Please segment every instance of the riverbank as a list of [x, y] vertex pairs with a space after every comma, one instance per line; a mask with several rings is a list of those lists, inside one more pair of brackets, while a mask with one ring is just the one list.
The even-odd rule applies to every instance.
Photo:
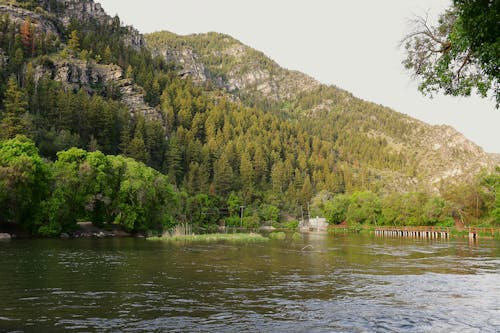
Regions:
[[[64, 232], [58, 235], [58, 238], [66, 239], [73, 238], [89, 238], [93, 237], [97, 238], [112, 237], [130, 237], [134, 235], [125, 231], [119, 226], [115, 226], [110, 229], [99, 228], [91, 223], [93, 222], [78, 222], [76, 227], [73, 231], [69, 232]], [[22, 239], [31, 238], [41, 238], [26, 233], [21, 230], [10, 228], [11, 229], [7, 229], [0, 232], [0, 240]], [[144, 235], [136, 235], [134, 236], [144, 237]]]

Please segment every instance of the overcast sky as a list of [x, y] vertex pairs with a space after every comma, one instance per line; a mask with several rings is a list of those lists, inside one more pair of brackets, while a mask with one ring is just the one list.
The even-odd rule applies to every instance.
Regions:
[[496, 110], [492, 99], [482, 99], [475, 97], [463, 98], [440, 96], [431, 99], [421, 96], [415, 83], [401, 65], [403, 55], [398, 43], [408, 30], [408, 20], [414, 15], [427, 13], [434, 18], [448, 6], [449, 0], [343, 0], [255, 0], [249, 1], [227, 0], [148, 0], [134, 1], [112, 0], [96, 0], [111, 15], [118, 14], [125, 24], [135, 26], [142, 33], [167, 30], [181, 35], [214, 31], [228, 34], [248, 45], [263, 52], [283, 67], [301, 71], [326, 84], [331, 84], [349, 91], [357, 97], [390, 107], [431, 124], [444, 124], [451, 125], [487, 151], [500, 153], [500, 110]]

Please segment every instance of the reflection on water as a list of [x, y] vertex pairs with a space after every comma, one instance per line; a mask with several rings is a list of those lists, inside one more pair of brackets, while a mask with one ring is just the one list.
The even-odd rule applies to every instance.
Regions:
[[0, 243], [0, 331], [45, 331], [146, 332], [150, 331], [265, 332], [500, 332], [500, 242], [491, 240], [470, 244], [465, 240], [447, 241], [377, 238], [366, 236], [327, 236], [309, 235], [299, 242], [275, 241], [264, 244], [178, 244], [132, 239], [39, 240]]

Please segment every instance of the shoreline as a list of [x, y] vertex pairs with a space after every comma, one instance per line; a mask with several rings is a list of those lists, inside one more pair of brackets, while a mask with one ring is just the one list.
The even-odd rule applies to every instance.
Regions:
[[6, 241], [18, 239], [33, 239], [52, 238], [67, 239], [90, 238], [101, 238], [124, 237], [145, 237], [145, 235], [139, 234], [135, 235], [127, 232], [118, 227], [112, 228], [112, 230], [107, 230], [93, 225], [92, 222], [78, 222], [76, 230], [69, 232], [63, 232], [55, 237], [43, 237], [31, 235], [19, 230], [12, 230], [0, 231], [0, 241]]
[[[147, 235], [142, 233], [134, 234], [125, 231], [117, 226], [109, 230], [97, 227], [90, 222], [78, 222], [78, 226], [74, 231], [68, 232], [63, 232], [57, 236], [53, 237], [43, 237], [31, 235], [18, 230], [0, 230], [0, 241], [5, 241], [21, 239], [41, 239], [45, 238], [60, 239], [95, 238], [124, 238], [128, 237], [143, 238], [152, 238]], [[346, 226], [341, 228], [328, 228], [325, 230], [308, 230], [301, 228], [292, 230], [287, 229], [285, 230], [307, 234], [325, 235], [336, 234], [371, 234], [375, 235], [376, 233], [374, 228], [367, 227], [359, 229], [351, 229]], [[449, 235], [446, 239], [469, 238], [469, 230], [465, 229], [449, 228]], [[496, 229], [499, 231], [489, 234], [484, 233], [478, 228], [472, 228], [476, 230], [476, 234], [477, 238], [486, 239], [491, 239], [500, 240], [500, 229], [494, 228], [485, 228], [489, 230]], [[256, 229], [247, 229], [248, 233], [254, 233]], [[392, 237], [397, 238], [400, 236], [389, 236], [387, 235], [383, 237]], [[199, 235], [206, 235], [204, 234], [196, 234]]]

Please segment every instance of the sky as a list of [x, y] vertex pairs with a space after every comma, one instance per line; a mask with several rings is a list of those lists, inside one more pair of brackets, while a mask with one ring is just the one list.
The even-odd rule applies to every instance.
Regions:
[[420, 94], [417, 89], [417, 84], [401, 64], [404, 54], [399, 45], [400, 40], [410, 30], [408, 22], [414, 16], [428, 14], [431, 19], [437, 17], [451, 2], [447, 0], [282, 0], [255, 0], [249, 1], [227, 0], [148, 0], [134, 1], [112, 0], [94, 0], [100, 3], [109, 15], [118, 15], [124, 24], [134, 26], [142, 33], [166, 30], [182, 35], [213, 31], [228, 34], [249, 46], [263, 52], [283, 67], [305, 73], [325, 84], [331, 84], [348, 91], [360, 98], [386, 106], [433, 125], [445, 124], [452, 126], [488, 152], [500, 153], [500, 110], [495, 109], [494, 100], [476, 97], [455, 97], [439, 95], [431, 99]]

